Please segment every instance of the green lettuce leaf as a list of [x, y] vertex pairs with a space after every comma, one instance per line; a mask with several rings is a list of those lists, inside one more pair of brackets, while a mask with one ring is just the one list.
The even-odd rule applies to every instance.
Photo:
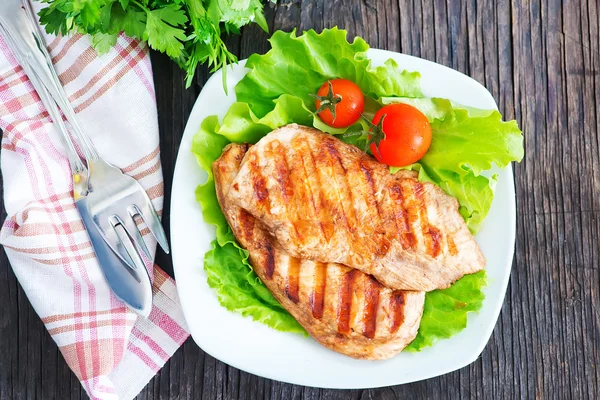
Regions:
[[204, 267], [207, 274], [209, 286], [215, 289], [220, 304], [230, 311], [239, 313], [244, 316], [248, 316], [275, 329], [286, 332], [298, 333], [307, 336], [306, 332], [301, 326], [277, 301], [252, 270], [248, 261], [248, 253], [239, 247], [232, 236], [230, 241], [221, 246], [215, 240], [212, 244], [213, 248], [205, 254]]
[[376, 98], [387, 96], [417, 97], [422, 95], [419, 82], [420, 74], [401, 70], [394, 60], [390, 60], [378, 68], [373, 68], [365, 53], [370, 46], [362, 39], [356, 37], [351, 44], [346, 40], [347, 31], [335, 28], [324, 30], [319, 34], [311, 30], [298, 37], [295, 32], [287, 33], [280, 31], [275, 32], [270, 40], [272, 49], [264, 55], [253, 54], [245, 65], [252, 70], [237, 84], [236, 89], [237, 101], [248, 103], [251, 109], [257, 116], [262, 117], [274, 108], [274, 101], [284, 94], [289, 94], [300, 98], [309, 109], [314, 111], [315, 99], [311, 97], [326, 80], [336, 78], [344, 78], [355, 82], [366, 95]]
[[311, 112], [305, 108], [301, 99], [291, 95], [284, 94], [274, 101], [274, 109], [262, 118], [259, 119], [251, 109], [247, 103], [237, 102], [232, 105], [224, 118], [223, 123], [218, 132], [222, 136], [226, 137], [229, 141], [241, 143], [245, 142], [250, 143], [254, 143], [262, 137], [274, 129], [292, 122], [304, 125], [311, 125], [314, 118]]
[[482, 175], [477, 176], [471, 171], [461, 174], [451, 171], [432, 168], [423, 162], [422, 165], [432, 181], [442, 188], [447, 193], [457, 198], [460, 205], [459, 211], [465, 220], [470, 231], [474, 234], [479, 231], [489, 211], [493, 200], [495, 187], [497, 180], [497, 175], [493, 175], [489, 178]]
[[222, 246], [230, 240], [230, 230], [221, 209], [216, 196], [214, 181], [212, 171], [212, 164], [220, 155], [223, 149], [229, 142], [226, 138], [215, 133], [219, 126], [218, 119], [215, 115], [205, 119], [202, 123], [199, 132], [195, 135], [192, 145], [192, 151], [195, 155], [200, 167], [207, 173], [208, 177], [206, 182], [198, 186], [196, 190], [196, 200], [201, 204], [203, 212], [203, 217], [205, 222], [215, 225], [217, 242]]
[[478, 311], [481, 307], [485, 297], [481, 289], [486, 286], [486, 274], [484, 270], [475, 274], [466, 275], [447, 289], [434, 291], [426, 293], [423, 315], [417, 336], [405, 350], [413, 352], [419, 351], [425, 347], [433, 345], [437, 340], [450, 337], [462, 331], [467, 326], [467, 312]]

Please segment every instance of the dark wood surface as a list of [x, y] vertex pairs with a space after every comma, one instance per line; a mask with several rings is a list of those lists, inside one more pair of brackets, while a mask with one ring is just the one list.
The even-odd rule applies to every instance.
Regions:
[[[502, 311], [490, 341], [476, 362], [460, 370], [437, 378], [401, 386], [367, 390], [326, 390], [302, 387], [259, 378], [226, 365], [203, 353], [190, 338], [141, 393], [139, 399], [293, 399], [534, 398], [563, 399], [600, 398], [600, 243], [600, 169], [599, 165], [600, 89], [600, 7], [597, 0], [579, 1], [407, 0], [280, 0], [278, 6], [267, 9], [267, 18], [272, 29], [320, 29], [336, 25], [364, 38], [374, 47], [402, 52], [441, 63], [475, 78], [491, 91], [506, 119], [516, 118], [525, 133], [526, 158], [515, 170], [517, 197], [517, 244], [511, 279]], [[0, 399], [78, 399], [86, 396], [27, 300], [2, 252], [0, 256]], [[164, 224], [169, 229], [169, 192], [180, 139], [195, 99], [210, 73], [201, 69], [194, 85], [185, 91], [183, 73], [165, 57], [154, 53], [153, 58], [160, 122], [162, 158], [167, 193]], [[268, 51], [267, 34], [252, 26], [228, 41], [231, 48], [243, 59], [252, 53]], [[171, 258], [160, 253], [157, 262], [172, 274]]]

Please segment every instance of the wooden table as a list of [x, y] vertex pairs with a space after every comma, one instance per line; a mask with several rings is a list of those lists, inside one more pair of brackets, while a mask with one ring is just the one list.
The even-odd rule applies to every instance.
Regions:
[[[469, 1], [383, 0], [279, 0], [279, 5], [266, 11], [271, 29], [300, 30], [338, 26], [363, 37], [374, 47], [402, 52], [441, 63], [475, 78], [491, 91], [506, 119], [517, 119], [525, 135], [526, 158], [515, 169], [517, 196], [517, 243], [513, 271], [502, 312], [489, 343], [476, 362], [456, 372], [422, 382], [380, 389], [343, 391], [308, 388], [263, 379], [228, 366], [203, 353], [190, 338], [138, 397], [142, 399], [334, 399], [493, 398], [598, 398], [600, 391], [600, 242], [600, 136], [600, 9], [597, 1], [513, 1], [473, 0]], [[27, 300], [2, 252], [0, 261], [0, 399], [78, 399], [86, 396]], [[192, 88], [184, 90], [184, 74], [166, 58], [154, 53], [153, 58], [160, 124], [162, 158], [166, 187], [165, 228], [169, 226], [169, 194], [178, 147], [188, 115], [209, 73], [201, 69]], [[252, 26], [227, 42], [241, 58], [268, 50], [267, 35]], [[158, 262], [169, 274], [173, 272], [170, 257], [159, 253]]]

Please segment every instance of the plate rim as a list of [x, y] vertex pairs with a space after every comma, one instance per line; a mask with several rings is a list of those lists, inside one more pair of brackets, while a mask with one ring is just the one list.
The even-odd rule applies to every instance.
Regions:
[[[204, 352], [217, 359], [240, 370], [262, 377], [288, 383], [312, 387], [339, 389], [362, 389], [380, 387], [403, 384], [428, 379], [458, 370], [470, 364], [476, 360], [485, 348], [497, 323], [500, 312], [505, 300], [507, 288], [511, 273], [514, 255], [516, 236], [516, 197], [514, 183], [514, 176], [511, 162], [502, 172], [505, 175], [509, 199], [507, 213], [509, 218], [508, 231], [509, 237], [507, 241], [510, 251], [505, 255], [508, 274], [499, 282], [501, 289], [502, 297], [501, 301], [496, 302], [491, 312], [494, 322], [486, 326], [476, 347], [473, 348], [465, 358], [451, 367], [422, 376], [407, 379], [397, 383], [373, 384], [366, 384], [362, 382], [356, 385], [319, 384], [315, 385], [300, 379], [295, 381], [288, 379], [282, 379], [275, 374], [267, 373], [252, 366], [240, 365], [235, 358], [216, 354], [212, 348], [206, 349], [202, 346], [194, 333], [190, 328], [190, 333], [194, 341]], [[436, 68], [442, 68], [453, 74], [460, 74], [463, 78], [486, 92], [497, 107], [495, 100], [489, 91], [482, 85], [474, 79], [460, 72], [446, 66], [414, 56], [386, 50], [376, 49], [369, 49], [367, 55], [371, 57], [375, 52], [390, 58], [407, 58], [417, 63], [431, 64]], [[190, 121], [197, 112], [202, 91], [214, 80], [221, 80], [221, 71], [219, 70], [210, 77], [204, 85], [191, 111], [182, 136], [181, 144], [190, 134], [193, 140], [193, 135], [198, 131], [198, 127], [190, 127]], [[171, 217], [174, 209], [173, 204], [176, 200], [174, 195], [178, 186], [178, 171], [182, 164], [181, 160], [183, 152], [190, 151], [184, 146], [180, 145], [178, 152], [174, 169], [171, 196]], [[176, 281], [183, 270], [177, 267], [174, 237], [178, 236], [173, 229], [175, 218], [170, 218], [173, 266]], [[188, 298], [181, 291], [181, 285], [176, 285], [184, 316], [188, 314], [184, 298]], [[240, 60], [236, 68], [243, 68], [247, 59]], [[322, 348], [326, 351], [332, 350]], [[243, 317], [247, 320], [251, 318]]]

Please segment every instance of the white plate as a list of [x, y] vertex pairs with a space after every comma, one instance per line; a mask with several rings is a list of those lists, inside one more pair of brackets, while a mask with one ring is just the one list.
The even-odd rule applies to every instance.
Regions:
[[[229, 96], [224, 94], [221, 71], [214, 74], [205, 85], [193, 109], [183, 136], [174, 175], [171, 209], [171, 235], [175, 276], [183, 310], [194, 341], [208, 354], [232, 366], [263, 377], [301, 385], [328, 388], [367, 388], [401, 384], [429, 378], [453, 371], [473, 362], [483, 350], [492, 332], [503, 302], [512, 262], [515, 239], [515, 197], [512, 171], [510, 167], [501, 171], [494, 201], [484, 226], [476, 238], [486, 258], [489, 283], [485, 290], [486, 298], [480, 313], [469, 315], [467, 328], [456, 336], [439, 342], [419, 353], [402, 353], [388, 361], [367, 361], [355, 360], [326, 349], [312, 339], [289, 333], [281, 333], [262, 324], [228, 311], [219, 305], [214, 291], [208, 287], [203, 269], [203, 257], [214, 237], [214, 228], [203, 222], [200, 206], [195, 202], [194, 189], [206, 178], [190, 150], [193, 137], [205, 117], [215, 114], [222, 118], [235, 99], [234, 87], [247, 71], [242, 62], [227, 73]], [[403, 69], [421, 72], [423, 92], [428, 96], [448, 98], [464, 105], [487, 109], [497, 108], [495, 101], [489, 92], [476, 81], [458, 72], [426, 60], [391, 52], [371, 49], [368, 54], [376, 66], [390, 58], [394, 58]]]

